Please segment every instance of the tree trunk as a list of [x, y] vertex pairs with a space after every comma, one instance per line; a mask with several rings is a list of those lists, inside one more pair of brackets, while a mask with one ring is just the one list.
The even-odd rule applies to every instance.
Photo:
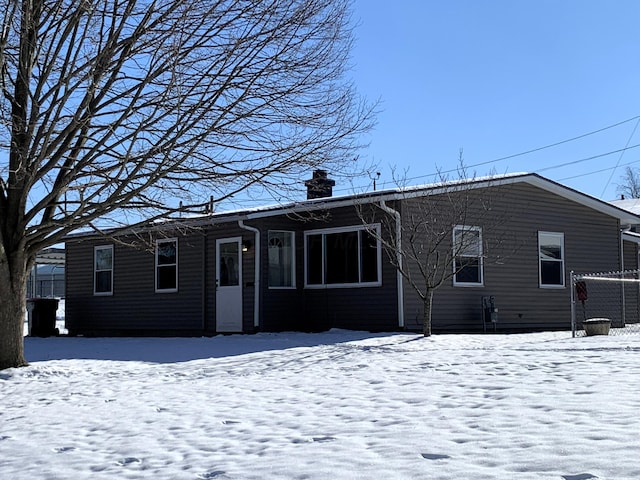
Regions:
[[425, 293], [423, 305], [424, 305], [423, 332], [424, 337], [431, 336], [432, 332], [431, 328], [432, 320], [432, 312], [433, 298], [434, 290], [429, 288], [428, 288]]
[[27, 271], [25, 262], [10, 262], [4, 254], [0, 259], [0, 370], [27, 365], [24, 355], [24, 346], [23, 333], [26, 311]]

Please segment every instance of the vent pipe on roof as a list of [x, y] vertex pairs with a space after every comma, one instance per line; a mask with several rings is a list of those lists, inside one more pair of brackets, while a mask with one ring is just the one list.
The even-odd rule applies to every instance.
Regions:
[[332, 197], [332, 189], [335, 185], [335, 181], [328, 178], [326, 170], [319, 169], [314, 171], [311, 179], [305, 181], [304, 183], [307, 188], [307, 199], [309, 200], [319, 198]]

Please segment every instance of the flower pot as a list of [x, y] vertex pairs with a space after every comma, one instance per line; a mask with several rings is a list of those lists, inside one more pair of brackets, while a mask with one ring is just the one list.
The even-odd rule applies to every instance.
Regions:
[[611, 320], [606, 318], [591, 318], [593, 319], [588, 319], [583, 322], [583, 327], [587, 336], [600, 335], [608, 335], [610, 328], [611, 324]]

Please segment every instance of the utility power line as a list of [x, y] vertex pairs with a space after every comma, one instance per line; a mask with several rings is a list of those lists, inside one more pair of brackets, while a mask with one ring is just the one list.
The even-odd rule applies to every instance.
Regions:
[[603, 196], [613, 177], [614, 173], [618, 166], [623, 156], [627, 149], [627, 147], [633, 137], [634, 136], [640, 122], [640, 119], [638, 119], [631, 134], [628, 139], [626, 144], [619, 157], [615, 167], [612, 171], [607, 182], [604, 187], [600, 196], [601, 197]]
[[614, 167], [608, 167], [601, 169], [597, 170], [570, 176], [558, 179], [557, 181], [561, 182], [574, 179], [605, 172], [611, 171], [621, 166], [628, 166], [640, 163], [640, 159], [634, 160], [624, 163], [617, 165]]
[[[623, 148], [564, 163], [554, 165], [534, 171], [538, 173], [581, 163], [618, 153], [620, 153], [616, 166], [605, 168], [560, 179], [557, 181], [564, 181], [604, 172], [611, 171], [611, 175], [607, 184], [608, 185], [616, 169], [621, 166], [631, 165], [640, 162], [640, 160], [636, 160], [621, 164], [620, 162], [625, 151], [640, 147], [640, 144], [629, 146], [631, 140], [640, 124], [640, 115], [632, 117], [598, 129], [576, 136], [535, 148], [486, 161], [464, 166], [466, 168], [472, 169], [478, 167], [494, 164], [503, 161], [527, 155], [549, 149], [595, 135], [631, 122], [637, 121], [632, 133], [627, 141], [627, 145]], [[410, 182], [423, 179], [435, 177], [437, 175], [445, 175], [451, 173], [457, 173], [459, 169], [455, 168], [401, 179]], [[264, 201], [256, 199], [248, 199], [234, 199], [230, 203], [238, 206], [250, 204], [254, 205]], [[394, 181], [378, 181], [379, 188], [384, 188], [391, 185], [395, 186]], [[334, 192], [338, 193], [351, 192], [352, 187], [334, 188]]]
[[[466, 168], [472, 169], [478, 167], [488, 165], [538, 152], [582, 139], [620, 126], [633, 121], [637, 121], [635, 130], [640, 122], [640, 115], [635, 116], [595, 130], [576, 136], [536, 148], [490, 160], [463, 166]], [[640, 146], [640, 144], [629, 147], [627, 146], [621, 149], [615, 150], [563, 164], [553, 165], [539, 171], [544, 171], [572, 164], [575, 164], [621, 152]], [[402, 180], [409, 182], [427, 178], [431, 178], [437, 175], [445, 175], [451, 173], [455, 173], [459, 170], [456, 168], [405, 178]], [[394, 182], [381, 182], [382, 187], [392, 184]], [[347, 188], [336, 190], [344, 192], [350, 190]], [[628, 144], [631, 139], [633, 132], [627, 143]]]
[[[592, 156], [581, 159], [554, 165], [536, 170], [537, 173], [555, 169], [564, 167], [584, 162], [618, 153], [622, 152], [623, 153], [628, 150], [640, 147], [640, 143], [632, 146], [627, 146], [621, 149], [610, 151], [605, 153]], [[615, 170], [618, 166], [620, 159], [619, 160], [615, 167], [611, 167], [608, 169]]]

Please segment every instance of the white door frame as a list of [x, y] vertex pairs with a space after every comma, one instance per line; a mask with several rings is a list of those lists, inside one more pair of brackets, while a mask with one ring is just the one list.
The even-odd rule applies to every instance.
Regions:
[[[242, 278], [242, 237], [230, 237], [226, 238], [216, 239], [216, 290], [215, 294], [216, 308], [216, 331], [224, 333], [238, 333], [243, 331]], [[221, 262], [221, 248], [222, 244], [236, 244], [236, 252], [226, 253], [226, 262]]]

